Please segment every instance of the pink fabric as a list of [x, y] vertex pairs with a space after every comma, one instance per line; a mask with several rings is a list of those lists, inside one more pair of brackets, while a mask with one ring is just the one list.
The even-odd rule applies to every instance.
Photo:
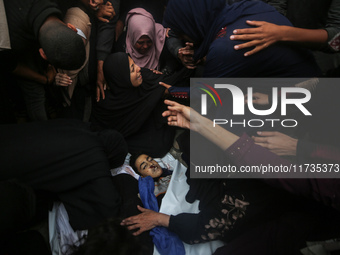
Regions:
[[[139, 66], [151, 69], [156, 69], [158, 66], [159, 58], [161, 54], [165, 42], [166, 30], [161, 24], [155, 23], [153, 17], [150, 13], [145, 10], [141, 8], [136, 8], [129, 11], [126, 18], [126, 25], [128, 26], [126, 40], [126, 52], [130, 54], [135, 63]], [[142, 35], [146, 35], [152, 40], [153, 44], [149, 50], [146, 54], [141, 54], [133, 47]]]

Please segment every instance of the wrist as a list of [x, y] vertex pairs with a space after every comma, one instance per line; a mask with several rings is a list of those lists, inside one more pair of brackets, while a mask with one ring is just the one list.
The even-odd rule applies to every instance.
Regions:
[[158, 226], [168, 227], [169, 226], [170, 216], [162, 213], [158, 213], [157, 223], [157, 227]]
[[292, 138], [291, 143], [291, 147], [292, 155], [295, 156], [297, 155], [297, 149], [298, 139]]

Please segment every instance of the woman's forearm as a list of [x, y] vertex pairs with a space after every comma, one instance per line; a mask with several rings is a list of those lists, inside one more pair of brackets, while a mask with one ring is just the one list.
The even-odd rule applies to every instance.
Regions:
[[328, 34], [326, 30], [324, 29], [306, 29], [287, 26], [280, 26], [281, 34], [282, 34], [281, 39], [281, 41], [293, 42], [308, 43], [312, 43], [319, 44], [326, 43], [328, 39]]
[[216, 124], [214, 128], [214, 123], [210, 120], [206, 118], [201, 116], [201, 118], [199, 122], [196, 127], [197, 127], [197, 132], [215, 144], [223, 150], [225, 150], [228, 148], [240, 138], [236, 135], [223, 128]]

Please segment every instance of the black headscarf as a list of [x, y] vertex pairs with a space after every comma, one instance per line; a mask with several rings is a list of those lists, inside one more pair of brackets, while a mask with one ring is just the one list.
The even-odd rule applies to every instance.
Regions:
[[128, 56], [126, 53], [118, 52], [108, 56], [104, 64], [103, 68], [105, 76], [109, 89], [105, 93], [106, 98], [95, 105], [93, 111], [93, 120], [103, 128], [113, 128], [119, 131], [125, 137], [127, 137], [139, 130], [155, 109], [161, 100], [165, 90], [165, 88], [158, 84], [160, 76], [155, 77], [151, 70], [146, 69], [142, 69], [142, 73], [143, 81], [141, 85], [134, 88], [130, 80], [130, 72]]

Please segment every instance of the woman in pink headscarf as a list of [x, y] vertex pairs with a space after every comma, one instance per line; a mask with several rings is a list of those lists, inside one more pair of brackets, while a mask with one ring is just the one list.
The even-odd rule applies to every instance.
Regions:
[[163, 60], [168, 59], [171, 55], [164, 46], [166, 38], [166, 29], [160, 24], [155, 22], [153, 16], [143, 8], [134, 8], [128, 12], [126, 19], [127, 32], [126, 37], [126, 51], [131, 57], [138, 66], [158, 70], [162, 70], [166, 65]]

